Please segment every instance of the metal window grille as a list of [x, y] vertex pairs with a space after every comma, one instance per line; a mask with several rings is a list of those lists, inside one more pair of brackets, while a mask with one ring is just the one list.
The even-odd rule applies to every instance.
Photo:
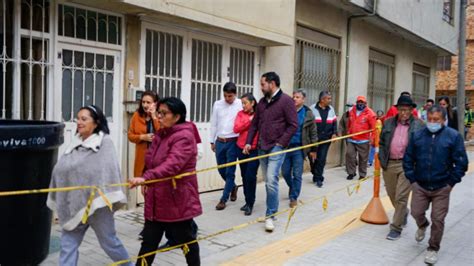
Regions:
[[426, 100], [428, 99], [429, 95], [429, 88], [430, 72], [430, 68], [416, 64], [414, 64], [413, 67], [413, 84], [412, 97], [414, 102], [419, 106], [423, 106]]
[[120, 17], [75, 7], [73, 6], [63, 5], [59, 4], [58, 7], [58, 35], [68, 37], [117, 45], [121, 45], [121, 29], [122, 25]]
[[0, 56], [0, 64], [2, 71], [0, 79], [1, 89], [1, 119], [15, 118], [33, 120], [44, 120], [46, 116], [47, 77], [52, 65], [49, 60], [50, 39], [49, 20], [50, 0], [28, 0], [16, 1], [0, 0], [1, 15], [0, 20], [2, 24], [0, 28], [0, 36], [2, 42]]
[[13, 54], [13, 22], [14, 6], [12, 1], [6, 0], [0, 0], [0, 4], [1, 12], [0, 11], [2, 25], [0, 28], [1, 32], [0, 33], [2, 44], [0, 48], [0, 64], [2, 72], [0, 76], [1, 94], [0, 93], [1, 101], [1, 119], [12, 118], [12, 108], [13, 86], [13, 70], [16, 61]]
[[145, 72], [145, 89], [157, 92], [160, 97], [181, 97], [182, 81], [182, 62], [183, 38], [177, 35], [150, 30], [146, 30]]
[[451, 56], [441, 56], [437, 58], [437, 70], [440, 71], [444, 71], [451, 70], [451, 65], [452, 59], [451, 61]]
[[255, 52], [247, 50], [235, 48], [231, 47], [230, 52], [230, 58], [229, 79], [236, 84], [237, 90], [237, 94], [239, 97], [247, 93], [253, 93], [254, 81], [254, 70]]
[[191, 79], [191, 120], [197, 122], [209, 122], [210, 120], [212, 106], [215, 101], [221, 98], [220, 92], [220, 88], [222, 81], [222, 61], [223, 47], [219, 44], [193, 39], [192, 42]]
[[454, 6], [455, 1], [453, 0], [444, 0], [443, 3], [443, 17], [442, 15], [443, 20], [451, 24], [455, 23], [454, 22], [454, 14], [455, 4]]
[[368, 87], [368, 105], [375, 111], [381, 110], [386, 111], [392, 105], [394, 92], [394, 57], [390, 55], [372, 50], [370, 49]]
[[112, 119], [113, 95], [113, 83], [115, 67], [115, 60], [114, 56], [88, 52], [68, 50], [64, 49], [62, 52], [62, 117], [65, 122], [69, 122], [73, 121], [74, 116], [82, 106], [93, 104], [101, 108], [110, 122]]
[[304, 88], [307, 92], [307, 99], [308, 103], [313, 103], [317, 101], [320, 92], [324, 90], [330, 91], [333, 95], [333, 101], [337, 103], [338, 94], [340, 83], [339, 77], [340, 75], [340, 50], [332, 48], [302, 39], [296, 39], [295, 78], [295, 88]]

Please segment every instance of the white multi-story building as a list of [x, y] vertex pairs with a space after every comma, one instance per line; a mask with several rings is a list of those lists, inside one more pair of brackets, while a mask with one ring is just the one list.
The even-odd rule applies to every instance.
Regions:
[[[239, 92], [251, 92], [260, 97], [259, 78], [264, 72], [272, 70], [280, 74], [284, 91], [288, 93], [297, 88], [306, 88], [309, 93], [308, 104], [315, 101], [319, 91], [329, 89], [336, 95], [334, 105], [340, 114], [346, 101], [354, 101], [357, 95], [367, 95], [371, 108], [385, 110], [396, 100], [401, 91], [411, 91], [419, 104], [429, 96], [434, 96], [434, 74], [437, 56], [455, 54], [457, 41], [458, 7], [455, 0], [324, 0], [74, 0], [0, 0], [0, 119], [62, 120], [66, 125], [64, 146], [68, 144], [75, 131], [73, 116], [82, 105], [95, 104], [103, 108], [110, 122], [111, 133], [120, 155], [124, 178], [133, 172], [134, 145], [129, 143], [126, 135], [130, 114], [136, 107], [134, 93], [137, 89], [155, 90], [161, 97], [178, 96], [186, 103], [190, 120], [197, 124], [204, 141], [208, 139], [211, 104], [222, 96], [221, 85], [230, 80], [237, 84]], [[223, 183], [215, 170], [198, 176], [201, 191], [221, 188]], [[198, 169], [216, 164], [208, 143], [204, 143], [204, 159], [199, 162]], [[339, 145], [333, 145], [329, 160], [333, 164], [340, 163]], [[132, 202], [139, 201], [135, 195], [131, 195]]]

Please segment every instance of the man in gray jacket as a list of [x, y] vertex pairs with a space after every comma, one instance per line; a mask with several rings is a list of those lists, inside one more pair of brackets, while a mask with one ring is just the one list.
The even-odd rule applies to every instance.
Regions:
[[387, 239], [390, 240], [399, 240], [402, 231], [402, 227], [407, 224], [407, 217], [409, 212], [407, 206], [408, 199], [411, 188], [410, 182], [405, 176], [403, 168], [402, 160], [411, 135], [415, 132], [423, 128], [423, 122], [411, 114], [415, 105], [409, 96], [400, 96], [397, 103], [398, 115], [385, 120], [380, 138], [380, 144], [379, 157], [381, 165], [383, 169], [383, 177], [387, 193], [395, 210]]

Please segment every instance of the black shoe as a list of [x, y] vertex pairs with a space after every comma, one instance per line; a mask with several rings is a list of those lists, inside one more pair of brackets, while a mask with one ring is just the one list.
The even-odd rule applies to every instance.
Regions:
[[253, 206], [250, 206], [246, 205], [246, 209], [244, 210], [244, 214], [245, 216], [249, 216], [251, 215], [253, 210]]
[[240, 209], [241, 211], [245, 211], [247, 209], [248, 205], [247, 204], [243, 205]]
[[353, 178], [357, 175], [355, 174], [349, 174], [346, 179], [349, 180], [353, 180]]
[[359, 179], [360, 180], [364, 179], [366, 177], [360, 176]]
[[316, 181], [315, 185], [319, 188], [321, 188], [323, 185], [324, 184], [320, 181]]

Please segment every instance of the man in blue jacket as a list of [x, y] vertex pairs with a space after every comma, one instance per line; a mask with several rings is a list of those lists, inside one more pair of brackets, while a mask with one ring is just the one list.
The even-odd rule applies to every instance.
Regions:
[[431, 234], [427, 251], [425, 258], [425, 263], [432, 264], [436, 263], [444, 228], [444, 221], [449, 209], [449, 201], [450, 193], [455, 184], [459, 183], [467, 170], [468, 165], [468, 161], [462, 137], [458, 132], [444, 125], [446, 114], [446, 110], [436, 105], [428, 109], [428, 118], [426, 128], [416, 132], [411, 139], [404, 155], [403, 164], [405, 175], [412, 185], [412, 190], [411, 213], [416, 221], [418, 228], [415, 237], [416, 241], [420, 242], [424, 239], [426, 230], [430, 223], [426, 217], [425, 213], [431, 203]]

